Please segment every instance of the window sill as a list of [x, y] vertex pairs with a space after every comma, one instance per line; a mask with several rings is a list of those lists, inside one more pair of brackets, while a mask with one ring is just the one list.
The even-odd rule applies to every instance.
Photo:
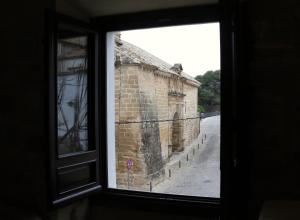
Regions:
[[105, 189], [96, 194], [91, 197], [92, 204], [101, 206], [116, 207], [124, 208], [129, 209], [140, 209], [146, 211], [162, 212], [171, 213], [169, 212], [180, 214], [195, 216], [208, 217], [220, 217], [221, 204], [219, 198], [196, 197], [190, 196], [176, 195], [145, 192], [134, 191], [115, 189]]

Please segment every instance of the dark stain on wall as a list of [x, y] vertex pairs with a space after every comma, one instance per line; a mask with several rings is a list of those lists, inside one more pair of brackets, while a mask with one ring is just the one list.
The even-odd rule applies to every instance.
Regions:
[[142, 142], [141, 151], [144, 155], [146, 166], [147, 175], [152, 179], [160, 176], [164, 174], [161, 147], [159, 127], [157, 108], [149, 96], [142, 92], [140, 92], [140, 104], [141, 118], [143, 122], [141, 125], [142, 135]]

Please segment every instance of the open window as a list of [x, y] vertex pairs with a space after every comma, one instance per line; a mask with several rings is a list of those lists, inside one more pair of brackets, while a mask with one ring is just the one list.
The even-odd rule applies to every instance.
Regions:
[[[219, 216], [220, 204], [229, 204], [232, 168], [235, 155], [234, 148], [233, 122], [235, 117], [234, 104], [234, 69], [235, 63], [233, 49], [234, 35], [231, 29], [231, 17], [222, 13], [219, 5], [204, 6], [102, 17], [92, 19], [91, 24], [87, 25], [69, 18], [64, 20], [59, 16], [50, 23], [49, 89], [50, 161], [50, 195], [54, 204], [85, 195], [90, 192], [98, 190], [103, 193], [96, 195], [97, 199], [114, 196], [118, 198], [133, 199], [137, 198], [136, 204], [142, 199], [170, 203], [195, 205], [210, 209], [212, 215]], [[164, 27], [197, 26], [195, 25], [213, 23], [219, 28], [220, 71], [215, 74], [219, 77], [219, 81], [215, 86], [221, 91], [219, 106], [221, 117], [219, 122], [220, 142], [218, 165], [219, 175], [218, 192], [214, 195], [195, 194], [184, 191], [180, 193], [156, 190], [160, 183], [175, 176], [177, 170], [189, 165], [208, 139], [211, 138], [210, 134], [201, 131], [201, 115], [198, 111], [198, 88], [201, 82], [185, 73], [185, 66], [176, 61], [169, 65], [154, 55], [122, 39], [122, 32], [130, 30]], [[172, 165], [167, 163], [180, 154], [180, 158]]]
[[107, 113], [108, 111], [107, 126], [115, 129], [107, 129], [108, 135], [108, 187], [123, 190], [201, 197], [220, 198], [220, 73], [220, 41], [219, 22], [210, 23], [149, 28], [121, 31], [107, 32]]
[[98, 125], [97, 98], [97, 89], [96, 56], [97, 34], [84, 23], [73, 21], [57, 15], [52, 15], [49, 20], [49, 106], [49, 125], [50, 136], [49, 140], [50, 146], [49, 153], [50, 167], [50, 195], [52, 199], [52, 203], [56, 204], [73, 197], [79, 196], [88, 192], [94, 191], [100, 188], [98, 172], [100, 168], [99, 162], [98, 143], [99, 137], [96, 133]]

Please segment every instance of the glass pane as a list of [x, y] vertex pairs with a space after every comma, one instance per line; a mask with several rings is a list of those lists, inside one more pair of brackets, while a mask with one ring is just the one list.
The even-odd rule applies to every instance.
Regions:
[[88, 70], [87, 36], [69, 31], [60, 31], [58, 36], [57, 49], [57, 108], [57, 130], [58, 154], [60, 155], [88, 150], [88, 110], [87, 103], [88, 89], [87, 80], [88, 76], [87, 74]]
[[108, 94], [115, 94], [107, 97], [114, 104], [108, 103], [108, 123], [113, 122], [114, 129], [109, 129], [109, 141], [109, 146], [116, 146], [113, 150], [108, 148], [109, 158], [109, 187], [113, 188], [193, 196], [213, 197], [220, 198], [220, 54], [219, 23], [179, 26], [116, 32], [108, 34], [107, 48], [115, 53], [108, 54]]

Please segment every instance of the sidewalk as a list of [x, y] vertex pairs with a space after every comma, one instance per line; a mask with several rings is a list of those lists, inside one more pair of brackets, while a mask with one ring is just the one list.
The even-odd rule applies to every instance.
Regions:
[[[175, 172], [179, 171], [179, 169], [189, 166], [194, 159], [196, 154], [197, 154], [203, 150], [203, 146], [205, 141], [205, 135], [202, 131], [198, 136], [193, 142], [193, 143], [187, 146], [185, 146], [184, 151], [180, 152], [176, 152], [170, 157], [170, 161], [169, 162], [165, 164], [166, 177], [170, 179], [170, 173], [172, 177], [172, 173], [175, 174]], [[203, 145], [202, 142], [202, 138], [203, 140]]]

